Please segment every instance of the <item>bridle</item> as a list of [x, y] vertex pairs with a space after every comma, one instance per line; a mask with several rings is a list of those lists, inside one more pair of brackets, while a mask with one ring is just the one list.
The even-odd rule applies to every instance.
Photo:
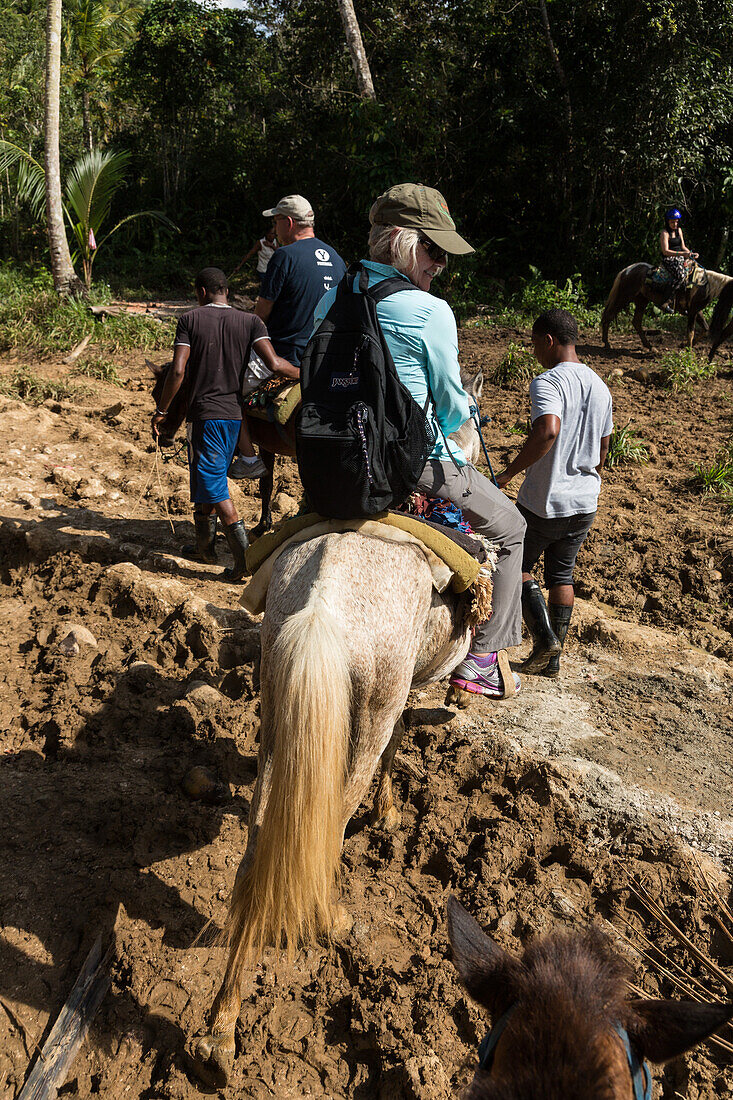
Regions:
[[[633, 1085], [633, 1100], [652, 1100], [652, 1076], [645, 1061], [641, 1061], [633, 1050], [627, 1032], [620, 1024], [616, 1022], [614, 1029], [623, 1042]], [[493, 1063], [495, 1050], [502, 1035], [510, 1020], [515, 1007], [513, 1004], [499, 1019], [480, 1044], [478, 1049], [479, 1061], [479, 1068], [490, 1073]]]

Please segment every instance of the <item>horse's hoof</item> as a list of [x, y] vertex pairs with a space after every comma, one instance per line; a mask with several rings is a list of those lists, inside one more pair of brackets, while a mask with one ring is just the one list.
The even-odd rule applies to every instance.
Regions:
[[389, 832], [393, 832], [397, 831], [401, 823], [401, 814], [393, 804], [392, 806], [383, 813], [375, 812], [372, 819], [372, 824]]
[[235, 1051], [234, 1033], [217, 1034], [207, 1033], [193, 1039], [186, 1049], [186, 1059], [192, 1071], [205, 1086], [211, 1089], [220, 1090], [226, 1087], [233, 1064]]
[[446, 706], [455, 706], [462, 709], [469, 707], [474, 702], [477, 697], [451, 684], [446, 695], [445, 702]]
[[331, 934], [333, 939], [344, 939], [351, 931], [354, 924], [354, 919], [343, 905], [338, 905], [337, 907]]

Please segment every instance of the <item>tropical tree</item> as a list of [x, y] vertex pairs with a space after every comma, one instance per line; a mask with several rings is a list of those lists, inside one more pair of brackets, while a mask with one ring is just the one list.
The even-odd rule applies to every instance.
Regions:
[[134, 31], [144, 6], [141, 0], [64, 0], [64, 42], [66, 57], [65, 73], [68, 83], [78, 88], [81, 95], [84, 143], [86, 149], [91, 151], [94, 144], [91, 111], [91, 102], [93, 95], [98, 107], [100, 102], [99, 92], [133, 37]]
[[[104, 232], [114, 199], [125, 183], [125, 172], [130, 160], [130, 153], [92, 150], [77, 160], [68, 173], [65, 184], [65, 201], [63, 211], [75, 242], [74, 259], [81, 259], [86, 289], [91, 288], [92, 268], [101, 246], [124, 225], [141, 218], [150, 218], [177, 232], [177, 228], [162, 211], [149, 210], [132, 213], [122, 218], [108, 231]], [[45, 185], [45, 171], [33, 157], [18, 146], [6, 141], [0, 141], [0, 173], [9, 167], [17, 168], [19, 198], [28, 204], [33, 215], [37, 218], [42, 216]]]
[[59, 145], [61, 24], [62, 0], [48, 0], [46, 18], [45, 109], [44, 129], [45, 143], [45, 168], [44, 179], [46, 210], [46, 218], [53, 282], [57, 293], [67, 296], [84, 292], [84, 287], [74, 270], [64, 226], [64, 217], [61, 193], [60, 158]]

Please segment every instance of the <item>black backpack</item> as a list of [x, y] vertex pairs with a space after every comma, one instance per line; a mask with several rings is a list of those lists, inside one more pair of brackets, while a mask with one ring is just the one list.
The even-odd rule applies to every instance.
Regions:
[[[306, 347], [301, 364], [302, 405], [296, 423], [296, 451], [300, 476], [313, 510], [328, 518], [363, 518], [402, 504], [414, 490], [435, 441], [426, 417], [428, 401], [422, 410], [398, 376], [377, 316], [376, 304], [393, 293], [415, 289], [412, 284], [399, 277], [388, 278], [369, 289], [367, 271], [360, 263], [352, 266], [339, 284], [333, 304]], [[360, 294], [353, 289], [358, 274]]]

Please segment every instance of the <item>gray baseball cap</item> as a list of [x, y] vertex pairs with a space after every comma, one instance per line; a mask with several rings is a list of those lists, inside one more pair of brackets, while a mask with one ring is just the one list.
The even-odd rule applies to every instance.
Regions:
[[276, 206], [270, 209], [267, 209], [262, 212], [264, 217], [272, 217], [280, 215], [286, 217], [291, 217], [296, 221], [305, 219], [313, 216], [313, 211], [311, 205], [306, 198], [297, 194], [288, 195], [279, 200]]

